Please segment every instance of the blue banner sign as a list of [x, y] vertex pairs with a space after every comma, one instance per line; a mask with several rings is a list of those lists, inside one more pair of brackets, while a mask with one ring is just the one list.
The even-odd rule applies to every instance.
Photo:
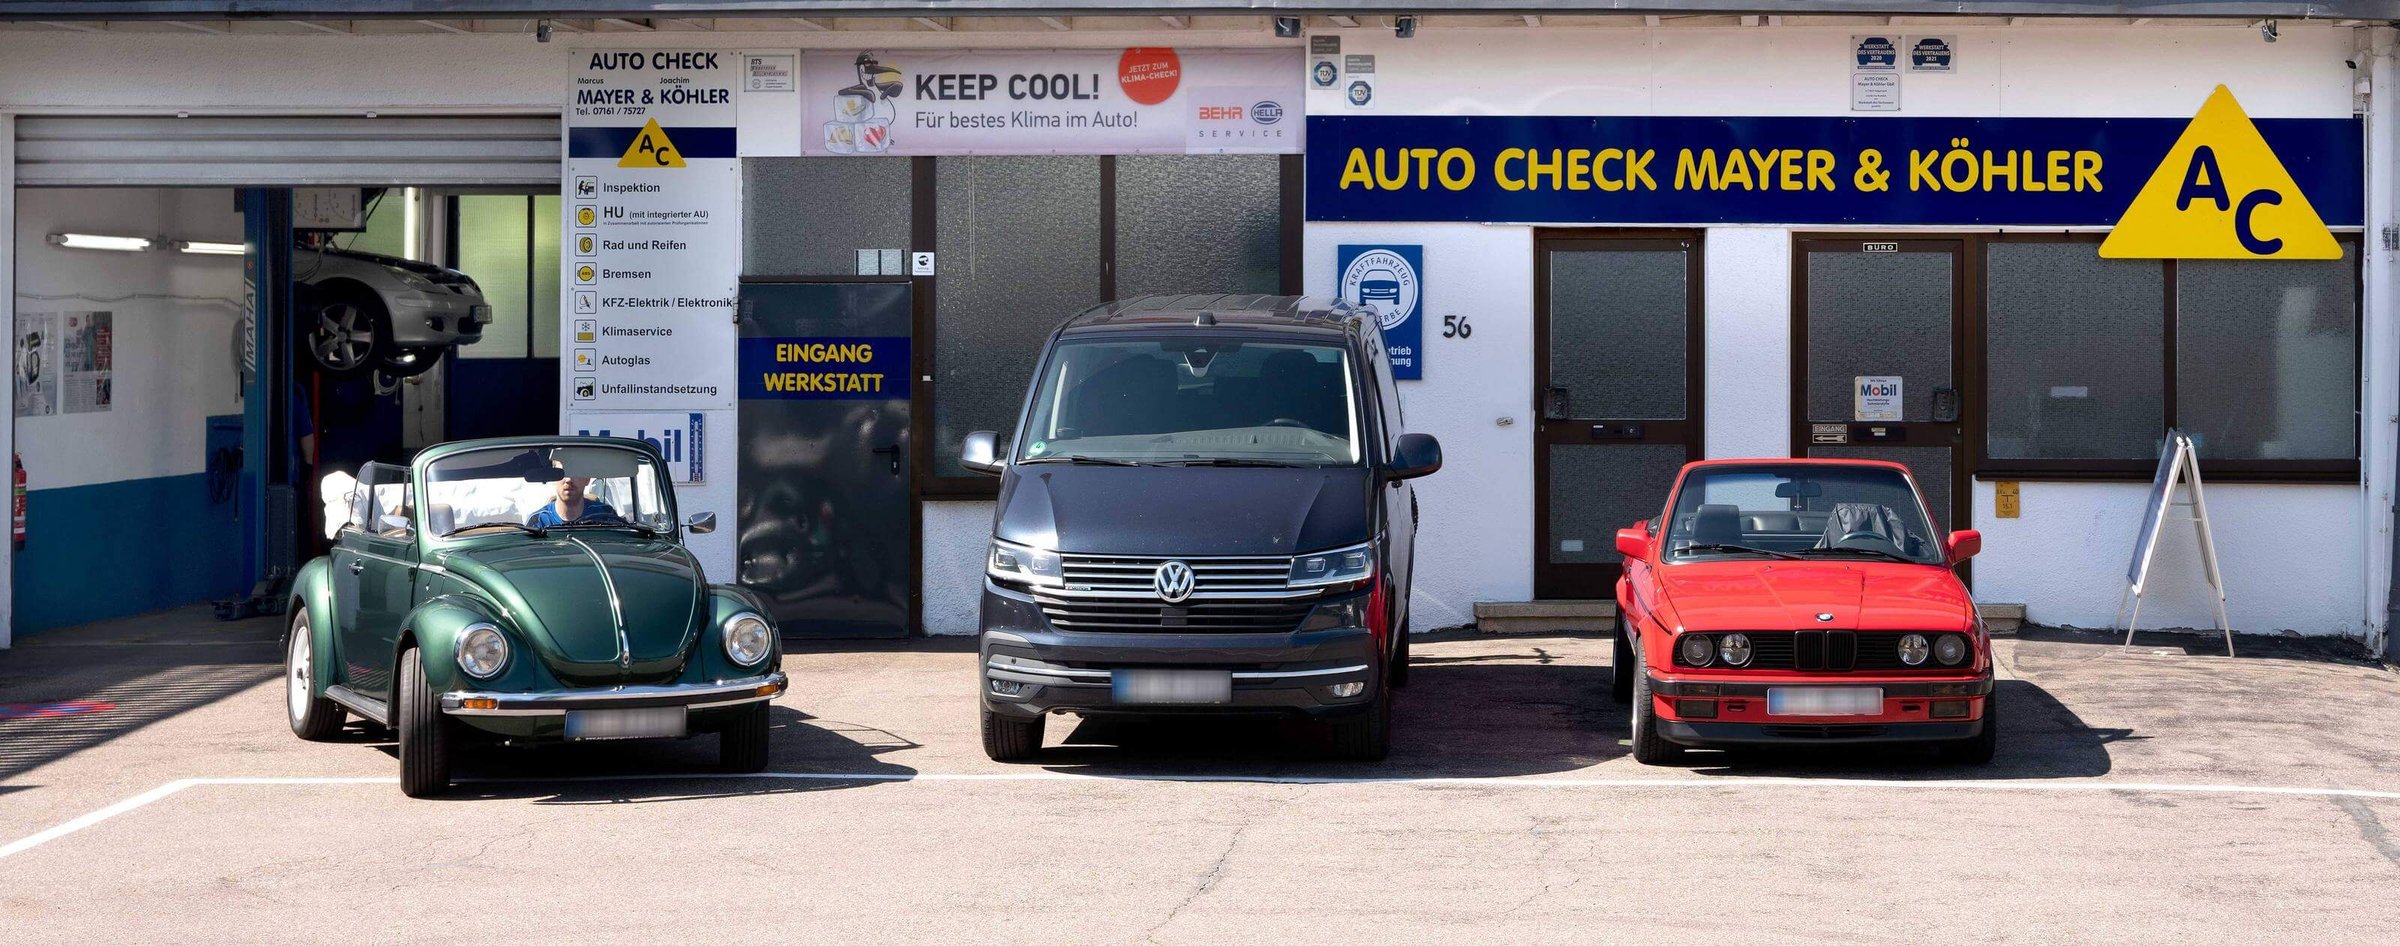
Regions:
[[1395, 245], [1341, 245], [1337, 247], [1337, 296], [1350, 304], [1372, 309], [1377, 313], [1384, 345], [1389, 356], [1393, 378], [1403, 380], [1421, 379], [1423, 254], [1421, 244]]
[[[1306, 217], [1313, 221], [1431, 221], [1579, 223], [2107, 226], [2115, 222], [2173, 146], [2189, 118], [1977, 118], [1379, 116], [1310, 116], [1308, 120]], [[2357, 119], [2256, 119], [2255, 125], [2327, 226], [2359, 226], [2363, 218], [2363, 124]]]
[[745, 338], [739, 339], [740, 399], [855, 400], [904, 399], [909, 398], [910, 340], [907, 336], [884, 337], [823, 337]]

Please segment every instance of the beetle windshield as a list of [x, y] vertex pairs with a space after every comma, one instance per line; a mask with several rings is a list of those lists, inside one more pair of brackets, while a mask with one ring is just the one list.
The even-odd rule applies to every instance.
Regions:
[[427, 466], [427, 528], [434, 536], [467, 535], [536, 529], [627, 528], [664, 532], [672, 528], [672, 509], [660, 470], [650, 456], [634, 450], [606, 445], [548, 444], [473, 450], [442, 457]]
[[1686, 477], [1669, 520], [1665, 547], [1668, 561], [1692, 561], [1779, 553], [1821, 559], [1882, 559], [1941, 565], [1944, 552], [1929, 525], [1914, 486], [1899, 470], [1887, 467], [1786, 464], [1700, 468]]
[[1167, 339], [1060, 341], [1033, 395], [1033, 407], [1017, 450], [1019, 462], [1084, 461], [1107, 463], [1298, 466], [1354, 465], [1360, 461], [1357, 391], [1347, 352], [1341, 346], [1246, 338], [1192, 336]]

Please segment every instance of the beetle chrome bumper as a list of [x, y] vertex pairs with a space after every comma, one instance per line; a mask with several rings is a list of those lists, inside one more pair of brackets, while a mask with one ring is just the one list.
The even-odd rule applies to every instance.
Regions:
[[680, 706], [689, 709], [714, 709], [773, 699], [788, 687], [788, 677], [780, 671], [759, 676], [704, 684], [676, 685], [645, 685], [538, 693], [497, 693], [473, 691], [458, 691], [441, 694], [440, 707], [445, 714], [467, 716], [561, 716], [571, 710], [625, 709]]

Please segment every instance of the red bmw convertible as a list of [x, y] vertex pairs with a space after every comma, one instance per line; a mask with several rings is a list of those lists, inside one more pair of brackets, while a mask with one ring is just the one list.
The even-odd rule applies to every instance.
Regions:
[[1972, 530], [1938, 534], [1922, 495], [1904, 466], [1880, 461], [1812, 459], [1698, 461], [1683, 468], [1661, 516], [1616, 533], [1625, 571], [1616, 589], [1620, 618], [1612, 670], [1614, 698], [1631, 703], [1633, 753], [1644, 764], [1672, 763], [1691, 747], [1935, 742], [1954, 761], [1987, 763], [1995, 752], [1997, 719], [1988, 633], [1954, 567], [1980, 550], [1980, 535]]

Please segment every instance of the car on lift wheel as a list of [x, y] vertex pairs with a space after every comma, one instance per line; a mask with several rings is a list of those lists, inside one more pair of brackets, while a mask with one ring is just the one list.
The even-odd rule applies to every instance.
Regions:
[[1006, 717], [986, 705], [981, 708], [980, 728], [984, 749], [990, 760], [1006, 762], [1028, 761], [1039, 753], [1043, 741], [1046, 715], [1037, 715], [1022, 719]]
[[337, 703], [320, 695], [313, 683], [316, 674], [314, 642], [305, 607], [295, 608], [287, 642], [287, 716], [293, 732], [301, 739], [311, 741], [327, 741], [338, 733], [344, 723], [344, 712]]
[[318, 368], [325, 373], [340, 376], [354, 375], [372, 368], [382, 368], [395, 352], [390, 340], [389, 313], [383, 302], [372, 293], [356, 290], [336, 290], [326, 296], [309, 323], [307, 338], [308, 349]]
[[768, 766], [770, 746], [770, 723], [767, 703], [755, 703], [737, 712], [719, 733], [720, 768], [727, 773], [746, 774], [764, 771]]
[[412, 647], [400, 656], [397, 672], [398, 705], [394, 717], [401, 767], [401, 789], [410, 797], [429, 797], [446, 791], [450, 785], [451, 744], [450, 721], [435, 704], [435, 696], [422, 666], [421, 649]]

